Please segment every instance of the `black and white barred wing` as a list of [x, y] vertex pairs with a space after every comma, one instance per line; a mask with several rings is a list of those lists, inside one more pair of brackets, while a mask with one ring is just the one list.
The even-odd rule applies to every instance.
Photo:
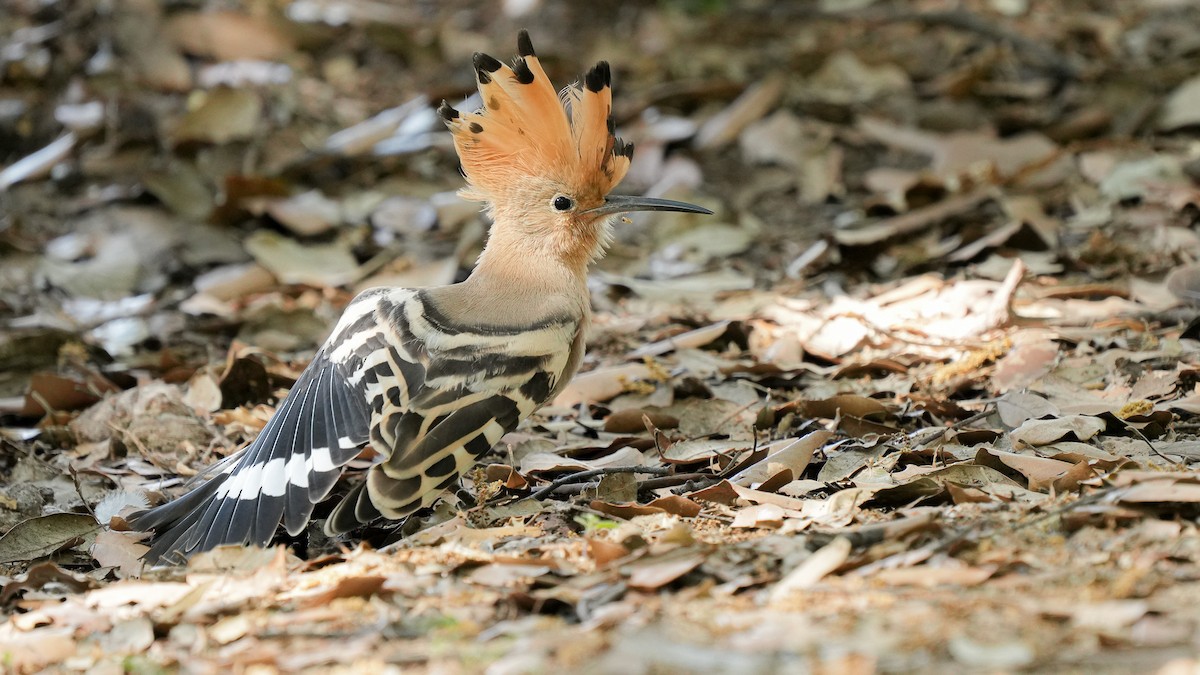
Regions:
[[[246, 543], [267, 546], [281, 521], [293, 536], [305, 528], [315, 505], [327, 496], [346, 465], [369, 442], [372, 418], [369, 391], [375, 375], [367, 364], [376, 358], [375, 351], [387, 341], [375, 311], [378, 293], [367, 292], [352, 301], [335, 330], [255, 440], [239, 454], [222, 463], [217, 474], [181, 498], [134, 516], [133, 526], [158, 533], [146, 560], [154, 561], [168, 554], [186, 555], [225, 544]], [[337, 350], [350, 343], [356, 348]]]
[[566, 369], [578, 337], [580, 319], [567, 316], [553, 316], [531, 324], [507, 326], [461, 325], [441, 313], [430, 291], [420, 291], [403, 304], [390, 304], [387, 298], [381, 300], [381, 312], [387, 316], [397, 339], [403, 339], [404, 352], [423, 373], [419, 388], [407, 375], [382, 387], [372, 409], [376, 414], [370, 437], [375, 448], [389, 448], [386, 459], [371, 469], [365, 482], [345, 498], [326, 523], [327, 533], [341, 533], [378, 518], [399, 519], [431, 504], [503, 436], [546, 401]]

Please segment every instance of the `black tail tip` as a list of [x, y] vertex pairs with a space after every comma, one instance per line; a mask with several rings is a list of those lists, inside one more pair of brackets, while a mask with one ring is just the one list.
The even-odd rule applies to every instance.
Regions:
[[528, 30], [521, 29], [518, 34], [518, 39], [517, 43], [518, 55], [523, 57], [530, 56], [536, 56], [530, 37]]
[[611, 69], [608, 61], [601, 61], [585, 74], [585, 85], [589, 91], [595, 92], [599, 93], [602, 89], [611, 85]]

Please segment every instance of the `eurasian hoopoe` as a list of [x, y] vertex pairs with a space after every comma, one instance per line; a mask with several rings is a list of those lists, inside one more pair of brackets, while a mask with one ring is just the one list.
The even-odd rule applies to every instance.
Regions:
[[381, 519], [398, 520], [430, 505], [505, 434], [565, 387], [580, 365], [591, 308], [585, 279], [589, 264], [604, 252], [614, 214], [650, 210], [712, 213], [707, 209], [676, 201], [609, 195], [628, 170], [634, 147], [614, 137], [609, 64], [601, 61], [579, 83], [556, 92], [539, 63], [527, 32], [521, 31], [512, 68], [482, 53], [473, 58], [483, 109], [463, 114], [443, 102], [438, 112], [451, 132], [467, 181], [463, 197], [484, 202], [493, 222], [488, 241], [470, 277], [456, 285], [423, 289], [376, 288], [358, 295], [255, 441], [203, 483], [180, 498], [132, 517], [134, 527], [157, 534], [146, 560], [183, 556], [225, 544], [268, 545], [281, 522], [291, 536], [304, 530], [316, 505], [326, 499], [348, 463], [370, 445], [380, 458], [339, 502], [324, 525], [332, 536]]

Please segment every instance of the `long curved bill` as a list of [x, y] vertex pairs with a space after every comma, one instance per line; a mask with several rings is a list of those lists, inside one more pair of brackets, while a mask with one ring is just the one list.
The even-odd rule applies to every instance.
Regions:
[[685, 202], [647, 197], [620, 195], [608, 195], [603, 204], [585, 212], [597, 215], [607, 215], [640, 211], [670, 211], [712, 215], [712, 211], [706, 208]]

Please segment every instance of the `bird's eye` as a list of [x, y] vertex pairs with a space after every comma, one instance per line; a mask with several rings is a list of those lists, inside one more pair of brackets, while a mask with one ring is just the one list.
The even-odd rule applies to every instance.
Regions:
[[564, 195], [558, 195], [553, 199], [552, 204], [553, 208], [561, 212], [568, 211], [574, 207], [574, 201], [570, 198]]

